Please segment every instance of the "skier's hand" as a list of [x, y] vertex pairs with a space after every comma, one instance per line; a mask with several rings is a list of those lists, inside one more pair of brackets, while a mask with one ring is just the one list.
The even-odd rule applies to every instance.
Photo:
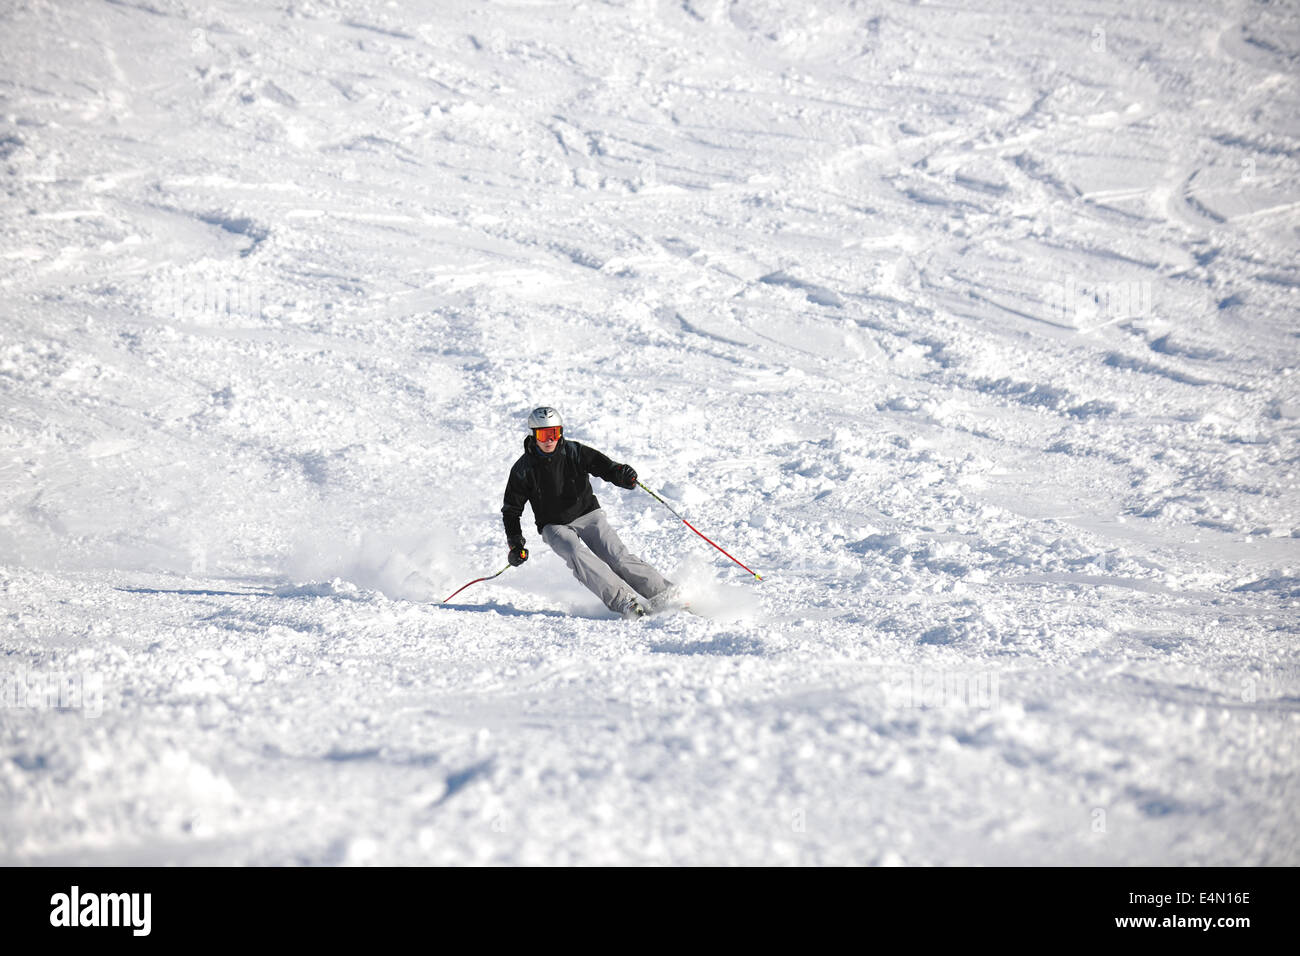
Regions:
[[521, 547], [512, 547], [509, 552], [508, 559], [510, 566], [517, 567], [527, 560], [528, 554], [525, 548]]
[[615, 469], [614, 476], [615, 483], [619, 486], [629, 490], [635, 488], [638, 476], [635, 470], [629, 464], [622, 464]]

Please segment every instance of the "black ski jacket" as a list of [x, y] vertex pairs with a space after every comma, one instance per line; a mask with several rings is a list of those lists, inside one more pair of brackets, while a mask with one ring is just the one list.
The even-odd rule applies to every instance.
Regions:
[[524, 503], [530, 504], [539, 534], [547, 524], [566, 524], [600, 507], [588, 476], [593, 475], [612, 483], [618, 464], [597, 450], [562, 437], [550, 457], [540, 453], [534, 437], [530, 435], [524, 439], [525, 452], [512, 466], [504, 495], [502, 512], [509, 548], [522, 548], [526, 542], [521, 530], [521, 519]]

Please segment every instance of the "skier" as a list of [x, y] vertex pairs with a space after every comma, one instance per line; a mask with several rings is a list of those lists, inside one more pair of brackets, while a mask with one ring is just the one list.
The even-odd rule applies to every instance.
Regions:
[[[564, 438], [562, 418], [554, 407], [538, 407], [531, 412], [526, 423], [531, 433], [524, 440], [524, 453], [512, 466], [504, 495], [502, 513], [509, 549], [508, 562], [515, 568], [528, 559], [520, 522], [525, 501], [530, 504], [541, 537], [565, 562], [578, 580], [596, 594], [611, 611], [632, 620], [664, 607], [677, 593], [676, 587], [645, 561], [629, 552], [609, 524], [593, 492], [589, 476], [594, 475], [627, 490], [637, 486], [637, 474], [629, 464], [617, 464], [597, 450]], [[648, 599], [644, 607], [637, 596]]]

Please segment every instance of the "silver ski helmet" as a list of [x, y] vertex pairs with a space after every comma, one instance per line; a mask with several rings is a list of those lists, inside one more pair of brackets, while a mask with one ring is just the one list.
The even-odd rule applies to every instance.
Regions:
[[534, 431], [538, 429], [554, 427], [563, 427], [563, 422], [559, 413], [554, 407], [543, 406], [534, 409], [528, 416], [527, 425], [529, 429]]
[[563, 436], [563, 424], [561, 416], [556, 409], [548, 406], [542, 406], [533, 410], [528, 419], [528, 425], [535, 441], [540, 442], [558, 441]]

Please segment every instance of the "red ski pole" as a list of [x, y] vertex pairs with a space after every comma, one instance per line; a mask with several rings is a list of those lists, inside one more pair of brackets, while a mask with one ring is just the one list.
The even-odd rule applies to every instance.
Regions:
[[[508, 570], [512, 565], [508, 565], [492, 575], [476, 579], [461, 587], [441, 603], [445, 604], [462, 591], [474, 584], [493, 579]], [[525, 550], [523, 553], [526, 559], [527, 552]]]
[[739, 566], [755, 577], [759, 581], [763, 580], [761, 575], [746, 566], [727, 552], [706, 536], [700, 532], [688, 521], [678, 513], [661, 497], [638, 480], [636, 484], [648, 493], [667, 508], [692, 531]]

